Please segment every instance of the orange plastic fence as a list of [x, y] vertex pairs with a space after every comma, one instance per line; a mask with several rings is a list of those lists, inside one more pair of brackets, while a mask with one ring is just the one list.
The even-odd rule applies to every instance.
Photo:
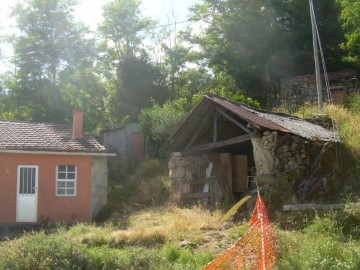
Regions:
[[201, 269], [204, 270], [221, 270], [225, 269], [230, 270], [244, 270], [242, 269], [251, 270], [268, 270], [272, 268], [275, 263], [276, 256], [275, 243], [275, 233], [271, 226], [265, 205], [262, 200], [260, 194], [258, 194], [256, 204], [250, 220], [250, 228], [241, 238], [237, 240], [233, 246], [218, 256], [211, 262]]

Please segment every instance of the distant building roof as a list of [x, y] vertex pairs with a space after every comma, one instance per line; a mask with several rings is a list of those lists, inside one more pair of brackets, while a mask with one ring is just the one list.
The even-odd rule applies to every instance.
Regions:
[[[343, 80], [348, 80], [354, 78], [358, 78], [358, 72], [354, 70], [348, 69], [340, 71], [332, 72], [328, 72], [328, 78], [330, 83], [333, 82], [340, 82]], [[304, 84], [315, 83], [316, 80], [315, 75], [311, 74], [311, 75], [296, 76], [288, 77], [281, 78], [280, 80], [283, 85]], [[324, 76], [322, 73], [321, 78], [323, 82], [324, 80]]]
[[[275, 113], [264, 111], [222, 98], [216, 95], [206, 94], [192, 111], [186, 116], [182, 122], [162, 147], [162, 149], [171, 149], [180, 150], [188, 144], [192, 137], [194, 132], [199, 126], [203, 126], [205, 130], [212, 127], [213, 123], [210, 117], [205, 116], [214, 111], [218, 107], [228, 112], [230, 112], [243, 121], [245, 121], [260, 129], [277, 131], [297, 135], [307, 139], [310, 139], [324, 141], [338, 141], [336, 133], [317, 125], [302, 119], [283, 114]], [[203, 124], [205, 120], [209, 123], [207, 125]]]
[[97, 140], [90, 136], [84, 134], [83, 138], [73, 139], [72, 134], [72, 126], [65, 124], [43, 123], [36, 122], [34, 123], [19, 121], [14, 122], [10, 121], [0, 121], [0, 150], [36, 151], [57, 152], [75, 152], [98, 153], [105, 153], [106, 151], [105, 147], [98, 143]]

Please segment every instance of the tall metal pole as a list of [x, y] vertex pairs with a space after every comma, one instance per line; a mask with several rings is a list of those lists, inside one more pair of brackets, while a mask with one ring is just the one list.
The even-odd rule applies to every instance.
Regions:
[[320, 113], [321, 113], [323, 108], [322, 97], [322, 90], [320, 74], [319, 58], [318, 49], [318, 42], [317, 35], [316, 22], [313, 4], [312, 0], [309, 0], [310, 11], [312, 28], [313, 45], [314, 55], [315, 67], [316, 81], [316, 85], [318, 97], [318, 108]]

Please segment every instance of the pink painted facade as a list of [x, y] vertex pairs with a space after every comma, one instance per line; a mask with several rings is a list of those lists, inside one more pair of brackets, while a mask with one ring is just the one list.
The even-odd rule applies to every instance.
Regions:
[[[89, 156], [77, 156], [26, 154], [7, 154], [1, 153], [0, 158], [0, 223], [16, 223], [17, 201], [17, 169], [18, 165], [38, 165], [37, 205], [37, 212], [38, 222], [42, 219], [49, 219], [50, 223], [61, 222], [88, 222], [92, 220], [91, 211], [91, 164], [92, 158]], [[76, 196], [56, 196], [56, 167], [59, 165], [75, 165], [77, 169], [76, 184]]]
[[81, 111], [74, 111], [73, 120], [73, 125], [46, 123], [33, 123], [18, 121], [0, 121], [0, 224], [14, 223], [61, 222], [71, 223], [78, 222], [90, 222], [101, 210], [107, 202], [107, 157], [115, 154], [106, 153], [106, 149], [93, 138], [83, 132], [82, 126], [83, 122], [83, 115]]

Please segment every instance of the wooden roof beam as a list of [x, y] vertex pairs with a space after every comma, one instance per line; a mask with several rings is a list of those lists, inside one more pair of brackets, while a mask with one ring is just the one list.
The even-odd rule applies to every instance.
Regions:
[[239, 136], [226, 140], [218, 142], [215, 142], [203, 144], [195, 146], [185, 149], [184, 154], [188, 154], [190, 153], [203, 151], [230, 145], [244, 142], [249, 141], [250, 141], [253, 135], [253, 133], [249, 133], [251, 134], [247, 134]]
[[209, 123], [207, 122], [211, 115], [214, 110], [213, 108], [210, 108], [205, 115], [206, 116], [202, 118], [194, 133], [186, 147], [186, 149], [190, 147], [195, 141], [198, 138], [199, 134], [204, 127]]
[[218, 112], [233, 123], [237, 126], [241, 128], [244, 131], [249, 134], [253, 132], [251, 130], [229, 115], [224, 111], [218, 107], [216, 107], [216, 111]]

